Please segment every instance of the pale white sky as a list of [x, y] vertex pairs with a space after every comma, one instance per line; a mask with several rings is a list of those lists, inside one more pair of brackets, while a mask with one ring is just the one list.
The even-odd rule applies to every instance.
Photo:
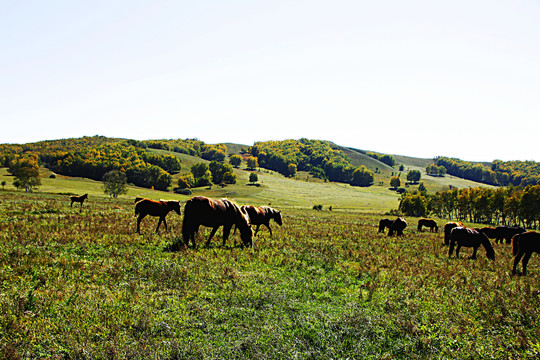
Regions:
[[540, 0], [454, 0], [246, 1], [145, 1], [133, 0], [59, 1], [0, 1], [0, 143], [21, 143], [88, 135], [144, 139], [196, 137], [208, 143], [231, 142], [251, 145], [256, 141], [307, 138], [333, 141], [337, 144], [386, 153], [430, 158], [439, 155], [458, 157], [465, 160], [540, 160]]

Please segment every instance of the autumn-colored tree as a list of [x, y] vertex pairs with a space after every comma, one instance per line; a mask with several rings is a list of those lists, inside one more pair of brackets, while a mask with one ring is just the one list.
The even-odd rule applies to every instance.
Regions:
[[237, 168], [241, 165], [242, 161], [242, 156], [241, 156], [237, 154], [233, 154], [235, 155], [231, 155], [229, 159], [229, 163], [234, 167]]

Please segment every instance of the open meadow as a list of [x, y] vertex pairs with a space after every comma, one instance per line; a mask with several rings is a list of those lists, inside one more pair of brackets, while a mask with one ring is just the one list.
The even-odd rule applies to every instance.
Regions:
[[[304, 207], [283, 207], [283, 227], [271, 222], [273, 237], [263, 228], [255, 238], [252, 250], [234, 246], [240, 235], [233, 235], [226, 247], [221, 247], [220, 230], [209, 248], [200, 247], [171, 252], [169, 246], [180, 239], [182, 217], [171, 212], [167, 218], [170, 230], [155, 234], [156, 218], [145, 217], [141, 226], [142, 235], [136, 235], [132, 198], [111, 199], [101, 196], [91, 196], [81, 209], [76, 205], [70, 207], [67, 195], [40, 193], [31, 194], [5, 190], [0, 193], [0, 357], [8, 359], [35, 358], [144, 358], [185, 359], [210, 358], [469, 358], [538, 358], [540, 354], [540, 262], [537, 254], [532, 256], [528, 276], [511, 276], [511, 246], [495, 243], [496, 260], [486, 260], [484, 249], [479, 250], [478, 260], [467, 260], [471, 249], [463, 249], [460, 258], [448, 258], [448, 248], [442, 245], [442, 233], [416, 232], [416, 219], [410, 217], [402, 239], [377, 233], [377, 224], [381, 216], [358, 210], [315, 211]], [[210, 230], [205, 228], [196, 239], [201, 246]], [[440, 228], [446, 221], [437, 219]]]

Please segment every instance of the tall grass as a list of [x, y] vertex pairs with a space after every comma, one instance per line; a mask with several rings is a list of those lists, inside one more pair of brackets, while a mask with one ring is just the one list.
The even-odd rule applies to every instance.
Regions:
[[[154, 234], [157, 218], [145, 218], [141, 225], [142, 236], [136, 234], [132, 202], [93, 197], [81, 209], [71, 208], [65, 195], [27, 194], [5, 191], [0, 198], [0, 358], [168, 358], [301, 358], [537, 358], [540, 351], [539, 289], [540, 261], [533, 256], [527, 277], [510, 276], [511, 258], [509, 245], [495, 244], [496, 262], [487, 260], [483, 251], [479, 251], [478, 260], [467, 260], [465, 249], [460, 259], [449, 259], [440, 234], [418, 233], [411, 218], [403, 238], [390, 238], [377, 232], [377, 217], [353, 212], [297, 210], [284, 211], [284, 226], [273, 225], [274, 237], [261, 229], [253, 249], [242, 250], [234, 245], [234, 238], [239, 243], [238, 235], [232, 236], [226, 248], [216, 238], [210, 248], [185, 249], [177, 252], [165, 251], [180, 235], [181, 218], [174, 214], [168, 216], [169, 231]], [[208, 236], [210, 230], [204, 230], [200, 236]]]

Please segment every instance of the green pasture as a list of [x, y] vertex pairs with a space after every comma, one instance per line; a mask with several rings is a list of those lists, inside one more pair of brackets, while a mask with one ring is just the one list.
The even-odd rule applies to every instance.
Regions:
[[[157, 218], [143, 219], [140, 236], [136, 234], [132, 198], [111, 199], [103, 196], [91, 196], [82, 208], [70, 208], [65, 195], [39, 192], [30, 194], [10, 190], [0, 191], [0, 359], [58, 358], [81, 359], [389, 359], [433, 358], [480, 359], [534, 359], [540, 357], [540, 257], [532, 255], [528, 276], [512, 276], [510, 247], [505, 244], [495, 244], [496, 261], [487, 260], [483, 249], [478, 250], [478, 260], [469, 260], [470, 249], [464, 249], [460, 258], [448, 258], [448, 248], [442, 245], [443, 233], [417, 232], [415, 218], [406, 218], [409, 224], [402, 239], [377, 233], [377, 223], [381, 216], [370, 214], [360, 207], [331, 211], [314, 211], [305, 206], [285, 206], [285, 198], [263, 187], [277, 186], [278, 177], [268, 174], [261, 177], [269, 183], [246, 198], [277, 202], [283, 213], [283, 227], [271, 222], [273, 238], [265, 228], [254, 239], [254, 248], [242, 249], [235, 245], [240, 235], [232, 235], [225, 247], [221, 246], [220, 230], [209, 248], [199, 247], [169, 252], [170, 245], [180, 240], [182, 217], [172, 213], [168, 216], [169, 231], [154, 232]], [[202, 227], [196, 243], [202, 245], [211, 230]], [[362, 189], [333, 189], [329, 183], [328, 192], [357, 191]], [[309, 184], [296, 180], [299, 189], [309, 189]], [[441, 229], [445, 220], [437, 219]]]

